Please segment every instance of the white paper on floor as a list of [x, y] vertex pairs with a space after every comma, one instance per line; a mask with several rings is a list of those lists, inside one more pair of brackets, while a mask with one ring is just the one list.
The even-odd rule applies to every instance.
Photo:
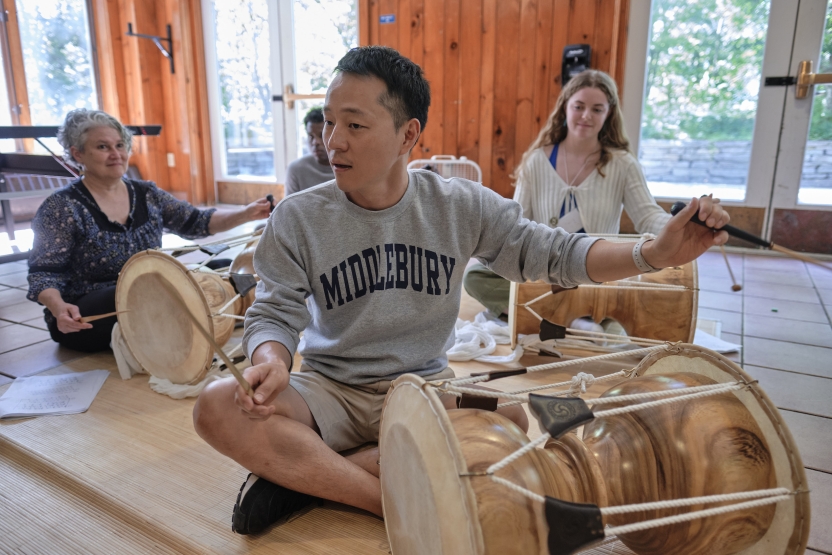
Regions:
[[47, 415], [59, 415], [81, 413], [87, 410], [110, 373], [104, 369], [85, 372], [56, 375], [17, 378], [0, 399], [0, 418], [8, 418]]
[[740, 351], [741, 345], [734, 344], [723, 340], [697, 328], [695, 334], [693, 343], [700, 346], [704, 347], [722, 354]]

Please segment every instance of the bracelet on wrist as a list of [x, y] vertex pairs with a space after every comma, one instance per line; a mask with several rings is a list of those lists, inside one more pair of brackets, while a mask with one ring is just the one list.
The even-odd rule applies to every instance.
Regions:
[[653, 238], [643, 237], [634, 246], [632, 252], [632, 257], [636, 266], [641, 273], [654, 273], [659, 271], [663, 268], [655, 268], [648, 263], [644, 258], [642, 250], [645, 243], [654, 240]]

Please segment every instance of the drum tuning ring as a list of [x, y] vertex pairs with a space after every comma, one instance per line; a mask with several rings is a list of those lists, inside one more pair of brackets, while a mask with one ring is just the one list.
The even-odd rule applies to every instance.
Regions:
[[445, 393], [447, 393], [447, 386], [451, 384], [449, 380], [442, 380], [438, 382], [426, 382], [423, 387], [432, 387]]
[[665, 345], [666, 350], [675, 354], [679, 354], [682, 350], [681, 347], [682, 341], [675, 341], [673, 342], [666, 342]]

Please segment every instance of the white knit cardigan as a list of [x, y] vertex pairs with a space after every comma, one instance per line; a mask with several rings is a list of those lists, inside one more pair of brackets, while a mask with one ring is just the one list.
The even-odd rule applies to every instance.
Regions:
[[[603, 167], [604, 177], [596, 169], [579, 185], [573, 188], [585, 232], [591, 234], [619, 234], [622, 205], [632, 220], [638, 233], [658, 233], [671, 217], [655, 201], [648, 188], [639, 164], [627, 151], [611, 151], [611, 160]], [[556, 223], [569, 187], [557, 173], [541, 147], [531, 154], [516, 186], [514, 200], [522, 206], [524, 218], [551, 226]]]

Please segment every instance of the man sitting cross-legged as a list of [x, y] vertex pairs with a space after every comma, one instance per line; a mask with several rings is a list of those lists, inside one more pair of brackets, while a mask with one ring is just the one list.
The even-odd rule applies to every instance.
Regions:
[[[425, 125], [430, 101], [429, 87], [419, 67], [390, 48], [374, 46], [353, 49], [340, 60], [326, 97], [324, 139], [336, 179], [286, 198], [276, 207], [256, 250], [254, 265], [260, 279], [255, 302], [247, 313], [244, 346], [254, 365], [244, 372], [255, 393], [251, 398], [232, 378], [215, 382], [202, 391], [194, 410], [195, 429], [208, 443], [252, 472], [234, 506], [233, 529], [239, 533], [255, 533], [320, 497], [382, 514], [377, 448], [344, 457], [337, 453], [378, 439], [380, 412], [390, 381], [407, 372], [429, 379], [452, 377], [444, 352], [453, 344], [465, 263], [475, 256], [498, 274], [514, 281], [542, 280], [568, 287], [629, 277], [652, 268], [684, 264], [727, 239], [727, 233], [713, 231], [689, 222], [695, 211], [713, 227], [721, 227], [730, 219], [714, 201], [695, 199], [664, 228], [656, 239], [634, 247], [553, 229], [522, 218], [519, 205], [472, 181], [444, 178], [428, 171], [406, 171], [407, 158]], [[509, 407], [501, 412], [527, 430], [528, 423], [521, 407]], [[290, 372], [296, 347], [305, 358], [299, 372]], [[453, 409], [453, 398], [442, 401]]]

